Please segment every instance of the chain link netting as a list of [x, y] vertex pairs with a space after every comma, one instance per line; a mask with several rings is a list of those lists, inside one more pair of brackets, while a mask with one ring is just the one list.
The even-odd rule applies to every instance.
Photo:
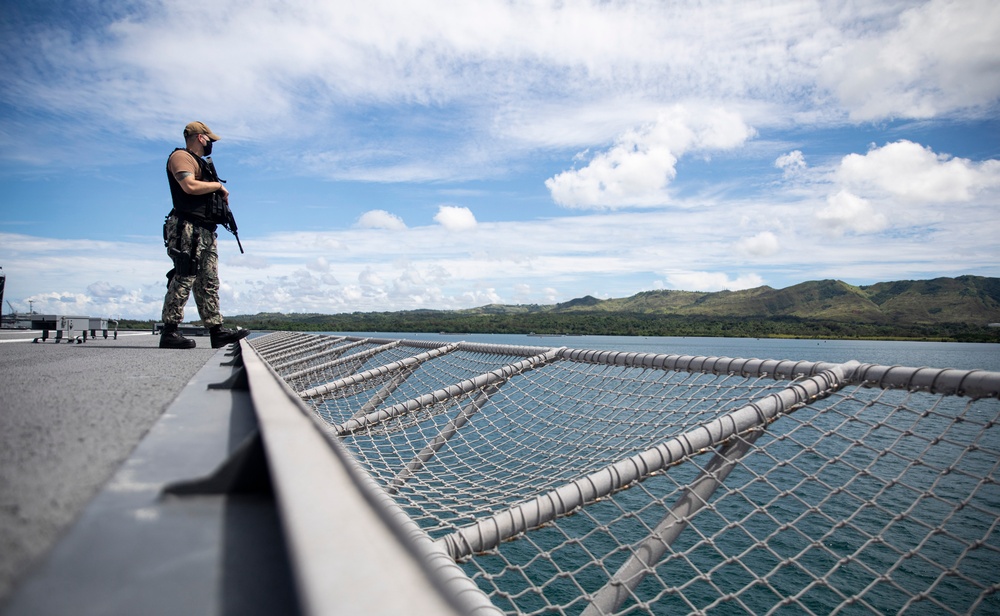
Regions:
[[[500, 609], [514, 614], [713, 614], [1000, 613], [1000, 424], [1000, 374], [831, 364], [629, 354], [459, 343], [454, 345], [299, 334], [274, 334], [254, 339], [250, 344], [423, 530], [457, 558], [467, 573]], [[735, 416], [756, 418], [736, 428]]]

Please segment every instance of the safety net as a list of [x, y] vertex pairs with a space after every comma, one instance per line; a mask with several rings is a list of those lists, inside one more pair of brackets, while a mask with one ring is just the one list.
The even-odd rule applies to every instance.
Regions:
[[499, 609], [511, 614], [717, 614], [1000, 613], [1000, 400], [1000, 373], [866, 364], [724, 358], [454, 342], [450, 343], [282, 332], [251, 339], [250, 345], [379, 485], [441, 549], [452, 557]]

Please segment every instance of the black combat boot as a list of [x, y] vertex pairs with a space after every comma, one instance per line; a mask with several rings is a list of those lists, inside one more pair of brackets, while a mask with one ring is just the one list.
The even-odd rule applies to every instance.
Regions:
[[177, 324], [173, 324], [165, 323], [161, 331], [161, 335], [159, 345], [160, 348], [178, 349], [187, 349], [196, 347], [196, 342], [183, 336], [179, 333]]
[[223, 328], [221, 324], [210, 327], [210, 336], [212, 348], [219, 348], [238, 341], [250, 334], [250, 330], [239, 328], [234, 330]]

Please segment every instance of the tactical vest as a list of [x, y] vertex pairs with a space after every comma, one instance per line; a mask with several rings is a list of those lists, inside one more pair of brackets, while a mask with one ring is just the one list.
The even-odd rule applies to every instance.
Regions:
[[[202, 195], [194, 195], [186, 193], [171, 172], [169, 166], [169, 155], [166, 169], [173, 205], [172, 213], [182, 219], [204, 227], [215, 228], [211, 215], [213, 200], [213, 192]], [[172, 153], [182, 150], [191, 155], [197, 162], [200, 169], [199, 180], [209, 182], [220, 181], [213, 169], [203, 158], [186, 148], [176, 148]]]

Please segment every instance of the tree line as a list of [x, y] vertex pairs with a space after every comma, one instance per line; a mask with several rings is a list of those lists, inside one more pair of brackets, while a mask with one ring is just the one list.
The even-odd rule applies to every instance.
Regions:
[[[399, 332], [465, 334], [479, 333], [496, 334], [531, 334], [721, 337], [767, 338], [782, 337], [831, 339], [895, 339], [973, 342], [1000, 342], [1000, 329], [962, 323], [919, 324], [895, 323], [882, 324], [845, 322], [792, 317], [744, 318], [596, 312], [501, 314], [467, 314], [433, 311], [290, 315], [278, 314], [244, 315], [227, 319], [227, 323], [255, 330], [306, 331]], [[119, 328], [151, 329], [152, 322], [122, 320]]]

